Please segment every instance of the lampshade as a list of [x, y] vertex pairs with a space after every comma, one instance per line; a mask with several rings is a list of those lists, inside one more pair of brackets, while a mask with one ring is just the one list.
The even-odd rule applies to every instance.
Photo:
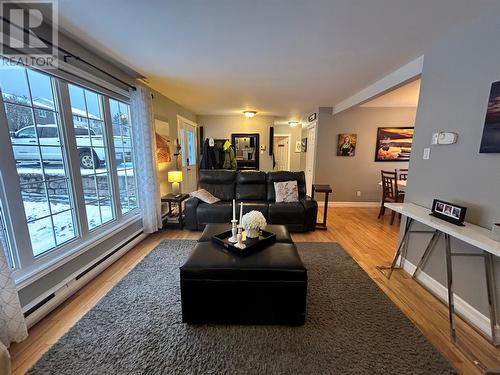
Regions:
[[175, 182], [179, 183], [183, 181], [183, 178], [182, 171], [168, 171], [168, 182], [175, 183]]

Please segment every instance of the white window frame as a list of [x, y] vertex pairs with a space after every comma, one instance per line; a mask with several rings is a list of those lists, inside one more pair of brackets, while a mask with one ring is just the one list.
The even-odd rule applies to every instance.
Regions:
[[[112, 128], [109, 106], [109, 98], [115, 99], [130, 105], [121, 95], [112, 96], [107, 92], [102, 92], [96, 89], [93, 85], [85, 86], [78, 82], [74, 84], [96, 92], [102, 96], [104, 113], [103, 118], [108, 141], [109, 159], [108, 169], [111, 176], [111, 185], [113, 201], [114, 219], [100, 226], [89, 231], [87, 225], [87, 221], [79, 163], [67, 82], [47, 72], [43, 72], [51, 76], [56, 98], [57, 108], [60, 118], [62, 131], [60, 136], [65, 139], [68, 174], [70, 185], [70, 198], [73, 202], [76, 221], [74, 223], [77, 236], [73, 239], [44, 253], [37, 256], [33, 255], [31, 243], [16, 165], [11, 143], [8, 126], [0, 126], [0, 149], [4, 150], [0, 159], [0, 171], [3, 176], [3, 190], [5, 197], [3, 208], [12, 251], [15, 258], [14, 263], [18, 266], [13, 271], [13, 276], [16, 282], [16, 287], [20, 289], [28, 285], [122, 230], [126, 227], [142, 219], [138, 201], [138, 207], [124, 214], [121, 213]], [[8, 124], [0, 87], [0, 123]], [[134, 175], [137, 187], [136, 169], [137, 163], [134, 159]]]

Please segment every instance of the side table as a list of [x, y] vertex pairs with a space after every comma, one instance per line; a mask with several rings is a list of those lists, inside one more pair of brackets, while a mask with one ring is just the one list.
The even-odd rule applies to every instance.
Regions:
[[[182, 229], [184, 225], [184, 216], [182, 210], [182, 202], [189, 198], [189, 194], [179, 194], [178, 196], [172, 193], [170, 193], [161, 197], [161, 203], [168, 203], [168, 211], [164, 220], [164, 227], [177, 227]], [[173, 213], [172, 208], [172, 204], [178, 205], [178, 213]]]
[[316, 223], [316, 229], [326, 230], [327, 228], [327, 217], [328, 203], [329, 193], [332, 193], [332, 188], [328, 185], [317, 184], [313, 184], [312, 187], [312, 191], [311, 198], [314, 199], [314, 196], [315, 192], [322, 193], [326, 194], [325, 195], [324, 211], [323, 216], [323, 222], [321, 223]]

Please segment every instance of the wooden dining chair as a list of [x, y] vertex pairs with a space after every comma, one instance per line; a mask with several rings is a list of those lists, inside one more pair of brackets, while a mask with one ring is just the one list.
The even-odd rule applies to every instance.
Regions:
[[[397, 180], [398, 175], [396, 171], [387, 171], [381, 170], [382, 186], [382, 200], [378, 218], [382, 217], [385, 213], [385, 208], [384, 204], [387, 202], [393, 203], [397, 203], [403, 201], [398, 189]], [[392, 210], [390, 224], [393, 225], [396, 212]]]
[[408, 169], [395, 169], [397, 175], [397, 179], [400, 180], [407, 180], [408, 174]]

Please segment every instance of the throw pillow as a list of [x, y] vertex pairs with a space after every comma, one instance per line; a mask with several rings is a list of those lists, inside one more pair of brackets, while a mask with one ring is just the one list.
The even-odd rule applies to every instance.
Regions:
[[297, 181], [293, 180], [295, 181], [274, 182], [275, 193], [276, 199], [275, 198], [276, 203], [285, 202], [298, 202], [299, 200], [298, 192]]
[[199, 190], [192, 192], [190, 195], [199, 199], [204, 202], [211, 204], [218, 202], [220, 199], [212, 195], [211, 193], [204, 189], [199, 189]]

